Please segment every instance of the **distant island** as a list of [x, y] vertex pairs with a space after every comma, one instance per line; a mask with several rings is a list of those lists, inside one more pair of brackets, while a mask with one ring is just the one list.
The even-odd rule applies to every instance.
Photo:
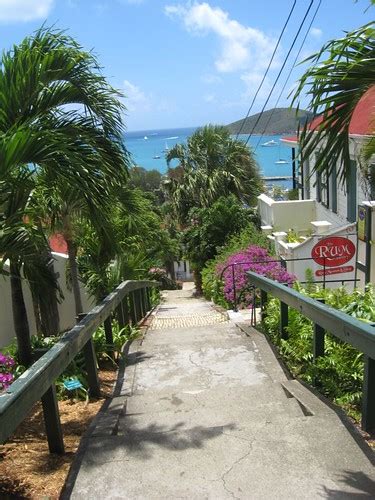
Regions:
[[[311, 112], [304, 110], [298, 110], [298, 117], [296, 113], [296, 108], [275, 108], [270, 110], [265, 111], [253, 131], [253, 128], [260, 114], [260, 113], [255, 114], [248, 117], [241, 131], [241, 134], [248, 134], [251, 132], [257, 135], [261, 134], [268, 135], [279, 135], [291, 133], [295, 133], [299, 124], [303, 125], [307, 121], [311, 120], [313, 116]], [[232, 134], [237, 134], [240, 130], [244, 119], [241, 119], [226, 126]], [[269, 122], [268, 121], [271, 115], [272, 116]]]

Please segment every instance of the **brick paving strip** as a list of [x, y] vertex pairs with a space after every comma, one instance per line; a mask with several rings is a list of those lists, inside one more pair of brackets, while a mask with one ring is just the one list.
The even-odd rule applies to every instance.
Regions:
[[133, 343], [124, 375], [119, 378], [117, 391], [110, 405], [99, 414], [93, 431], [84, 440], [77, 460], [71, 472], [64, 498], [83, 499], [248, 499], [375, 498], [373, 455], [344, 418], [296, 381], [287, 379], [263, 335], [244, 325], [239, 326], [216, 311], [205, 300], [193, 298], [191, 290], [165, 292], [165, 300], [159, 308], [143, 341]]

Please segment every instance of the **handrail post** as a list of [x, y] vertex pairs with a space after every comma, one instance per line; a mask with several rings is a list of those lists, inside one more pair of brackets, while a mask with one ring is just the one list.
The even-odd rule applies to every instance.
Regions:
[[[325, 329], [320, 326], [319, 324], [315, 323], [314, 322], [313, 335], [313, 355], [314, 363], [318, 357], [321, 357], [325, 355]], [[324, 299], [318, 299], [319, 302], [324, 303]]]
[[113, 343], [114, 345], [112, 326], [112, 316], [110, 315], [104, 322], [104, 328], [106, 340], [106, 342], [108, 346], [107, 354], [110, 355], [113, 353]]
[[145, 301], [144, 288], [140, 288], [142, 289], [139, 289], [140, 307], [141, 318], [139, 319], [143, 319], [145, 317], [146, 313], [146, 306]]
[[288, 339], [288, 332], [287, 332], [289, 311], [288, 304], [284, 303], [285, 302], [280, 301], [280, 338], [286, 340]]
[[129, 299], [130, 315], [132, 326], [135, 326], [137, 323], [136, 304], [135, 297], [135, 292], [133, 291], [132, 290], [129, 294]]
[[122, 308], [123, 322], [123, 327], [125, 327], [127, 325], [129, 325], [129, 296], [125, 296], [121, 304]]
[[233, 295], [234, 304], [233, 311], [236, 312], [237, 312], [237, 304], [236, 287], [234, 271], [234, 264], [232, 264], [232, 277]]
[[134, 294], [135, 310], [136, 322], [137, 324], [140, 320], [142, 316], [141, 307], [141, 303], [139, 289], [137, 289], [138, 290], [135, 290]]
[[261, 289], [260, 292], [260, 299], [261, 317], [261, 321], [264, 321], [266, 317], [266, 307], [268, 299], [267, 292]]
[[[90, 396], [99, 398], [101, 394], [100, 391], [100, 384], [98, 376], [97, 367], [97, 363], [93, 341], [91, 336], [90, 339], [87, 341], [82, 350], [84, 357], [88, 383]], [[83, 313], [78, 315], [78, 322], [87, 315]]]
[[148, 287], [145, 288], [146, 298], [146, 305], [147, 311], [148, 313], [151, 309], [150, 291], [150, 288]]
[[41, 400], [42, 404], [45, 427], [48, 442], [49, 452], [63, 455], [65, 451], [64, 446], [63, 436], [56, 392], [55, 384], [52, 384], [42, 397]]
[[363, 385], [362, 408], [362, 420], [361, 425], [363, 430], [367, 432], [373, 431], [375, 428], [375, 360], [367, 356], [364, 356], [364, 378]]

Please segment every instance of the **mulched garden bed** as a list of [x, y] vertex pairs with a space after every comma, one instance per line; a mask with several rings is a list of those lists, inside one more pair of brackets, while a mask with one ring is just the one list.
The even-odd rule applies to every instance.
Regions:
[[58, 499], [78, 447], [82, 436], [106, 399], [111, 396], [117, 373], [115, 368], [109, 363], [100, 370], [99, 375], [101, 383], [102, 398], [88, 402], [68, 400], [58, 402], [59, 406], [66, 453], [62, 456], [49, 453], [44, 427], [43, 416], [40, 402], [35, 404], [28, 418], [18, 427], [16, 432], [4, 445], [0, 445], [0, 499]]

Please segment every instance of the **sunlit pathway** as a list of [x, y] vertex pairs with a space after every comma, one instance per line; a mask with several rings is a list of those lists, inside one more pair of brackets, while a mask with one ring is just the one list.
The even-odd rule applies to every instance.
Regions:
[[294, 499], [317, 498], [347, 499], [375, 497], [374, 470], [369, 457], [333, 411], [295, 381], [288, 381], [263, 336], [248, 328], [249, 337], [232, 322], [211, 307], [206, 301], [193, 298], [191, 290], [167, 292], [165, 301], [159, 309], [143, 342], [133, 344], [130, 359], [120, 391], [107, 410], [100, 415], [95, 428], [88, 438], [70, 477], [70, 484], [74, 484], [71, 499], [115, 498], [214, 499]]

